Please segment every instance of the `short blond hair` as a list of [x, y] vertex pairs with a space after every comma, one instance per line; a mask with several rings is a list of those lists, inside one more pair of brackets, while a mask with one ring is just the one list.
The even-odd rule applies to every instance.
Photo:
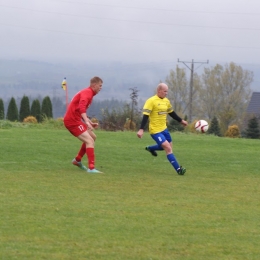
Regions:
[[97, 76], [93, 77], [90, 81], [90, 85], [92, 85], [100, 82], [103, 83], [103, 81], [100, 77]]

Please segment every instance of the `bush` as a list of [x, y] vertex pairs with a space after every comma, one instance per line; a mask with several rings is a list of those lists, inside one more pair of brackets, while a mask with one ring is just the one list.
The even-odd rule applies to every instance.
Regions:
[[99, 120], [96, 118], [94, 117], [90, 119], [92, 123], [99, 123]]
[[185, 131], [187, 131], [193, 133], [198, 133], [195, 128], [195, 125], [198, 120], [195, 120], [191, 123], [187, 125], [189, 126], [185, 127]]
[[110, 111], [107, 109], [102, 109], [102, 122], [101, 126], [103, 130], [108, 131], [119, 131], [117, 130], [123, 131], [124, 129], [124, 125], [126, 121], [126, 118], [128, 118], [126, 111], [123, 109], [114, 109], [111, 111]]
[[136, 130], [136, 126], [135, 122], [132, 122], [128, 117], [124, 125], [124, 129], [128, 131], [135, 131]]
[[7, 129], [12, 128], [12, 123], [8, 120], [0, 120], [0, 129]]
[[46, 117], [48, 116], [43, 116], [42, 126], [43, 125], [44, 127], [44, 125], [49, 127], [50, 128], [63, 129], [64, 127], [63, 118], [59, 118], [55, 119]]
[[184, 126], [180, 123], [177, 121], [173, 119], [169, 119], [171, 120], [167, 123], [167, 126], [168, 130], [173, 132], [176, 131], [184, 131]]
[[240, 133], [239, 129], [237, 125], [231, 125], [233, 126], [229, 126], [225, 134], [225, 137], [235, 138], [239, 138], [240, 137]]
[[60, 122], [63, 122], [64, 120], [64, 118], [62, 117], [58, 117], [56, 120]]
[[23, 119], [24, 124], [25, 123], [38, 123], [36, 118], [33, 116], [29, 116]]

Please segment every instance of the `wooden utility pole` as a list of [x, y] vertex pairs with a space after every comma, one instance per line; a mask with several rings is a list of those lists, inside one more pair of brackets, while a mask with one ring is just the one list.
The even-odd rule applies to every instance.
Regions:
[[[189, 100], [189, 111], [188, 118], [189, 122], [192, 122], [192, 110], [193, 94], [193, 81], [194, 67], [194, 63], [200, 63], [200, 65], [207, 63], [206, 64], [210, 63], [209, 62], [208, 60], [205, 62], [195, 62], [192, 58], [192, 61], [190, 62], [184, 61], [180, 61], [178, 58], [178, 62], [182, 62], [191, 72], [190, 79], [190, 83]], [[191, 63], [191, 67], [190, 67], [185, 63]]]

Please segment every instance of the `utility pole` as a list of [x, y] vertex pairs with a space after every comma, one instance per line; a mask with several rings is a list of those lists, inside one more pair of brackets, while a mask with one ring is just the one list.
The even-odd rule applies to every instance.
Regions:
[[[192, 62], [182, 61], [178, 59], [178, 62], [182, 62], [191, 72], [190, 79], [190, 83], [189, 100], [189, 110], [188, 119], [191, 123], [192, 121], [192, 110], [193, 88], [193, 81], [194, 67], [194, 63], [200, 63], [200, 64], [199, 68], [202, 64], [207, 64], [209, 63], [208, 59], [206, 62], [195, 62], [192, 58]], [[191, 67], [190, 67], [185, 63], [191, 63]]]

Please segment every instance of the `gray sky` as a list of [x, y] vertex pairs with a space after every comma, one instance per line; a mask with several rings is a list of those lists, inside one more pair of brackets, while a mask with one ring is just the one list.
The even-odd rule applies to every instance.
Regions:
[[252, 0], [167, 0], [64, 0], [0, 0], [0, 31], [1, 35], [0, 48], [1, 58], [17, 58], [50, 61], [96, 61], [153, 62], [175, 61], [179, 58], [183, 60], [208, 61], [218, 63], [228, 63], [232, 61], [236, 63], [260, 64], [260, 0]]
[[150, 66], [154, 63], [174, 69], [179, 60], [188, 61], [203, 62], [209, 61], [209, 66], [234, 62], [245, 69], [253, 71], [255, 76], [250, 88], [254, 91], [260, 91], [260, 0], [152, 0], [29, 0], [0, 0], [0, 58], [31, 60], [53, 62], [115, 62], [137, 64], [136, 68]]

